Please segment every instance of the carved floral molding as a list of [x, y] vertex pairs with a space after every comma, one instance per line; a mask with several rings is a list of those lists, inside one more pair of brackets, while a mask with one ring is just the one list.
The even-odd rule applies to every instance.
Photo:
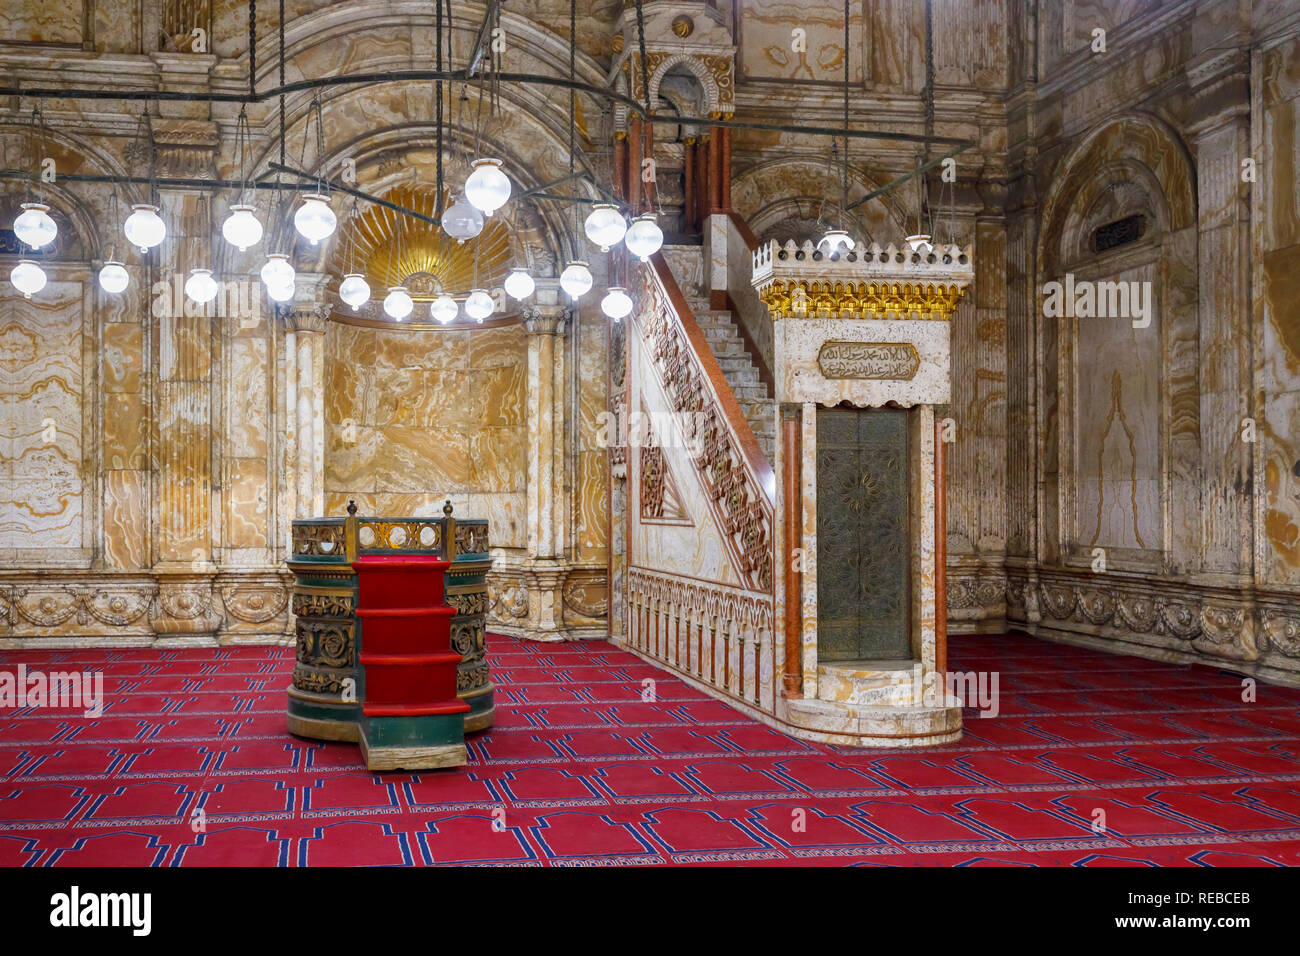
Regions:
[[1244, 592], [1240, 603], [1183, 586], [1167, 591], [1152, 587], [1122, 586], [1054, 579], [1033, 583], [1022, 577], [1010, 577], [1006, 592], [1009, 619], [1030, 622], [1073, 622], [1129, 632], [1137, 638], [1155, 635], [1187, 643], [1187, 650], [1225, 660], [1254, 661], [1270, 650], [1290, 659], [1300, 659], [1300, 610], [1266, 603], [1270, 599], [1250, 591]]
[[192, 629], [221, 631], [269, 625], [276, 632], [284, 626], [291, 591], [287, 582], [256, 580], [240, 582], [200, 576], [178, 582], [164, 579], [106, 582], [69, 577], [53, 582], [20, 581], [0, 585], [0, 635], [10, 637], [66, 635], [105, 635], [120, 630], [135, 634], [153, 631], [168, 633]]

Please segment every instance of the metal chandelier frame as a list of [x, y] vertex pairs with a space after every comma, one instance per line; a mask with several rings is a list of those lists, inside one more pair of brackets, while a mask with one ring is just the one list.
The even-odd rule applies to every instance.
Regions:
[[[945, 153], [922, 164], [846, 206], [845, 212], [902, 184], [976, 144], [970, 140], [932, 135], [932, 119], [924, 135], [907, 133], [710, 118], [654, 115], [647, 86], [645, 104], [610, 88], [596, 86], [572, 78], [530, 73], [484, 71], [481, 67], [486, 56], [490, 61], [491, 26], [499, 16], [505, 0], [488, 0], [470, 60], [463, 69], [417, 69], [359, 73], [284, 82], [284, 2], [280, 0], [279, 26], [280, 84], [258, 92], [256, 85], [256, 1], [250, 0], [248, 34], [249, 84], [247, 93], [197, 93], [177, 91], [34, 87], [24, 88], [21, 83], [0, 86], [0, 96], [51, 99], [151, 101], [259, 104], [278, 97], [280, 102], [280, 161], [267, 163], [267, 168], [277, 174], [275, 181], [64, 174], [59, 178], [68, 182], [150, 184], [156, 187], [279, 190], [290, 192], [313, 192], [324, 182], [331, 189], [440, 227], [438, 219], [356, 188], [289, 165], [284, 154], [284, 97], [290, 93], [353, 85], [362, 86], [404, 82], [464, 83], [490, 78], [495, 82], [556, 87], [620, 105], [648, 123], [666, 125], [697, 124], [717, 127], [851, 139], [877, 140], [949, 147]], [[614, 198], [589, 172], [574, 172], [559, 179], [521, 192], [516, 198], [571, 203], [599, 203]], [[604, 199], [552, 194], [550, 189], [576, 179], [586, 179]], [[30, 178], [30, 172], [0, 169], [0, 179]], [[642, 0], [636, 0], [638, 29], [643, 49]], [[437, 11], [431, 18], [441, 28], [443, 0], [435, 0]], [[279, 174], [292, 175], [299, 183], [283, 183]], [[442, 52], [440, 29], [438, 61]]]

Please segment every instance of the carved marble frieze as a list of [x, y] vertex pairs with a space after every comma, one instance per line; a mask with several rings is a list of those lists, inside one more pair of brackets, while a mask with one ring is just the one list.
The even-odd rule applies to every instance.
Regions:
[[606, 621], [609, 609], [609, 591], [607, 575], [601, 572], [575, 572], [569, 576], [562, 589], [565, 620], [576, 624], [587, 624]]
[[1008, 621], [1092, 634], [1112, 634], [1160, 648], [1173, 649], [1225, 662], [1255, 662], [1268, 655], [1276, 666], [1300, 671], [1300, 613], [1294, 600], [1252, 588], [1226, 594], [1216, 589], [1200, 588], [1180, 582], [1167, 584], [1133, 580], [1112, 584], [1054, 576], [1034, 582], [1019, 574], [1008, 577], [1006, 593]]
[[605, 636], [607, 629], [609, 592], [607, 568], [603, 567], [559, 565], [547, 562], [539, 564], [500, 562], [488, 576], [487, 590], [483, 597], [486, 609], [487, 629], [491, 631], [541, 640], [562, 640]]
[[857, 379], [911, 381], [920, 367], [920, 359], [912, 343], [884, 343], [841, 341], [827, 341], [822, 344], [817, 356], [818, 369], [826, 379]]
[[284, 576], [276, 572], [245, 574], [225, 572], [191, 573], [180, 576], [148, 573], [117, 577], [91, 572], [59, 571], [36, 574], [18, 572], [7, 580], [0, 578], [0, 640], [56, 639], [61, 642], [94, 644], [120, 639], [134, 643], [167, 635], [200, 635], [222, 641], [279, 637], [286, 632], [290, 589]]
[[961, 630], [963, 625], [982, 621], [995, 622], [1000, 628], [1006, 616], [1007, 594], [1007, 581], [1001, 570], [987, 568], [965, 569], [949, 566], [946, 573], [946, 602], [950, 633]]
[[258, 586], [238, 585], [224, 585], [219, 588], [222, 603], [228, 616], [241, 624], [260, 625], [281, 617], [289, 599], [289, 591], [286, 587], [269, 585]]
[[530, 604], [530, 593], [528, 587], [522, 581], [508, 578], [500, 581], [489, 581], [488, 599], [493, 620], [508, 623], [515, 623], [527, 617]]
[[858, 407], [879, 407], [891, 402], [906, 408], [919, 404], [946, 404], [950, 399], [950, 330], [947, 323], [874, 319], [778, 319], [773, 326], [776, 400], [781, 403], [813, 403], [832, 406], [846, 401]]

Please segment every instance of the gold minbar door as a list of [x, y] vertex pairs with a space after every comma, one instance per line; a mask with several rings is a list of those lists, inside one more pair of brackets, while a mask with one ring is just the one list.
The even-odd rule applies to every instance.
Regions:
[[818, 656], [820, 661], [910, 660], [910, 557], [908, 415], [906, 409], [817, 409], [817, 544]]

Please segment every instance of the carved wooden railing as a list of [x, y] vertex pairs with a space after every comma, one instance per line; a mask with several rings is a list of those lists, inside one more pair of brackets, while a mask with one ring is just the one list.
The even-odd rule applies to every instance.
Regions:
[[[742, 584], [700, 579], [691, 566], [675, 564], [674, 555], [659, 555], [654, 567], [632, 567], [628, 574], [628, 640], [634, 649], [688, 675], [718, 692], [769, 712], [773, 711], [773, 581], [777, 570], [774, 549], [774, 475], [667, 263], [657, 254], [645, 276], [630, 331], [640, 337], [643, 358], [641, 372], [656, 378], [672, 410], [681, 416], [696, 480]], [[632, 488], [633, 507], [639, 507], [640, 489]]]

